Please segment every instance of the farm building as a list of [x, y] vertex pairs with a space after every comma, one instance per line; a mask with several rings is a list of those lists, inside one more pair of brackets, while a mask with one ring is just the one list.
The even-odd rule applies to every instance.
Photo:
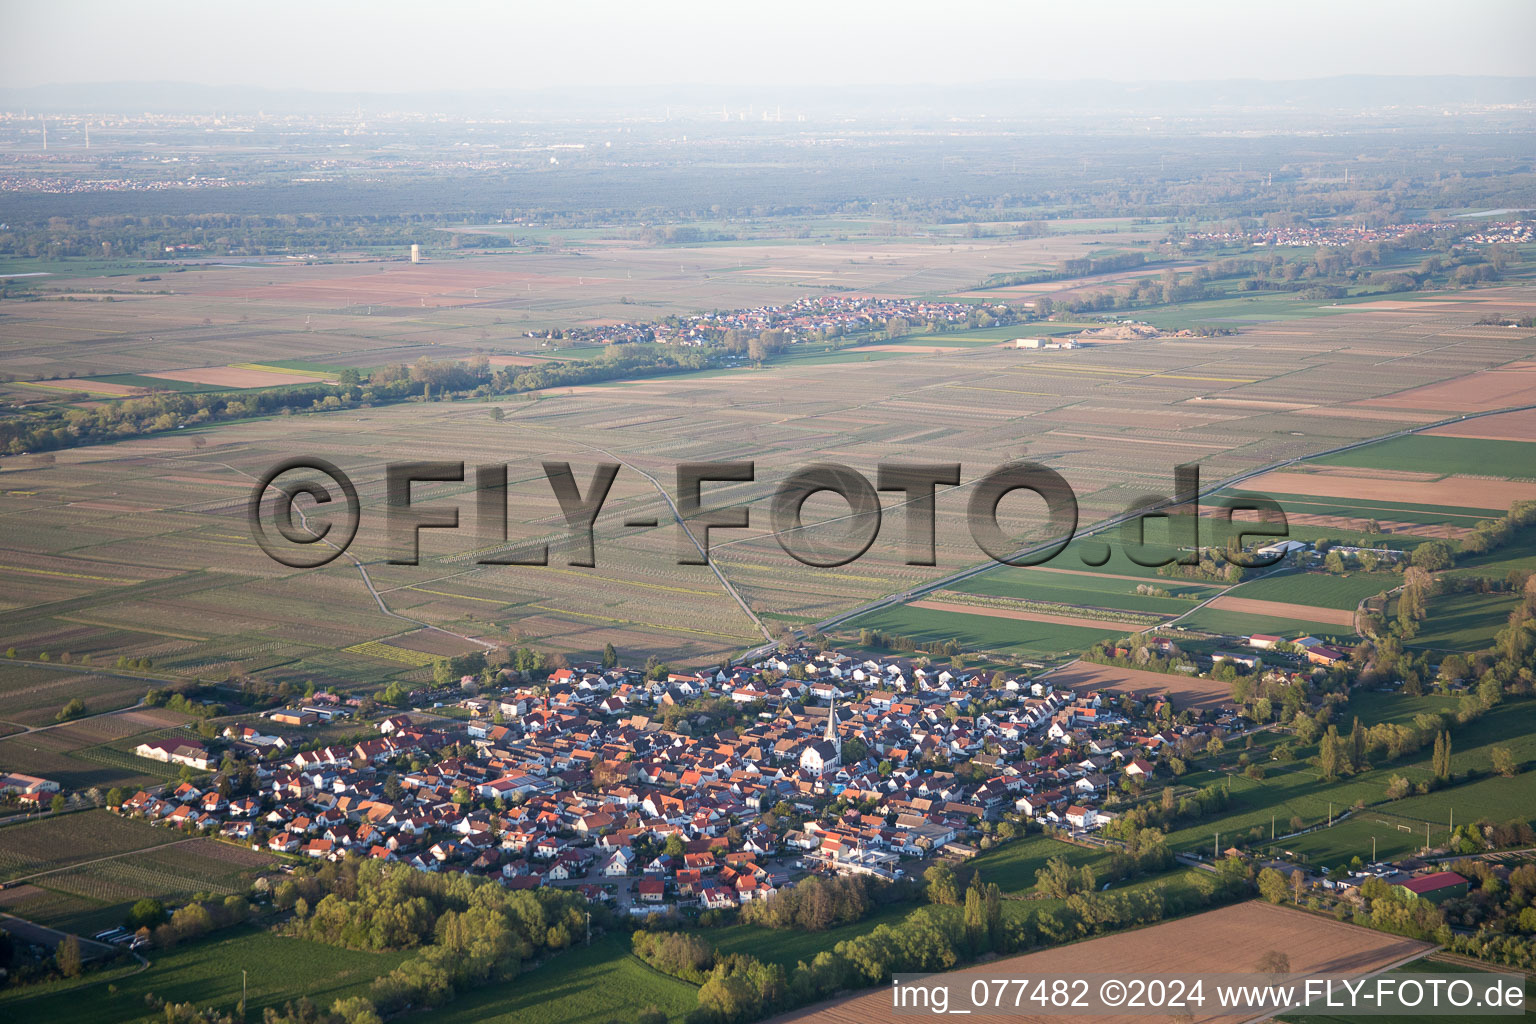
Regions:
[[1447, 899], [1465, 896], [1468, 891], [1469, 881], [1455, 872], [1442, 871], [1403, 880], [1395, 884], [1397, 888], [1409, 894], [1438, 903]]
[[53, 793], [60, 791], [60, 784], [54, 781], [18, 773], [0, 773], [0, 794], [15, 794], [20, 795]]
[[197, 742], [179, 739], [149, 741], [139, 744], [133, 751], [138, 756], [166, 763], [174, 763], [181, 764], [202, 770], [208, 770], [214, 767], [214, 763], [206, 748]]

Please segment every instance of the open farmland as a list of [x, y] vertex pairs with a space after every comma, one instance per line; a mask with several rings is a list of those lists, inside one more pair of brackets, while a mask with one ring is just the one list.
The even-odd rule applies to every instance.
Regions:
[[82, 862], [163, 845], [177, 840], [180, 836], [168, 829], [158, 829], [141, 821], [122, 818], [101, 809], [42, 818], [0, 828], [0, 880], [7, 880], [55, 870]]
[[67, 666], [25, 665], [12, 662], [0, 662], [0, 720], [26, 726], [52, 725], [59, 710], [75, 696], [86, 700], [88, 714], [95, 714], [116, 710], [136, 704], [151, 684], [142, 679], [84, 670], [71, 670]]
[[433, 1013], [433, 1020], [441, 1024], [602, 1024], [630, 1017], [654, 1005], [673, 1019], [679, 1019], [697, 1005], [697, 987], [653, 969], [631, 953], [626, 932], [595, 939], [591, 945], [564, 951], [545, 964], [513, 980], [464, 994], [446, 1007]]
[[264, 930], [243, 927], [180, 945], [172, 950], [157, 951], [150, 969], [140, 972], [136, 965], [121, 969], [112, 986], [100, 983], [101, 975], [35, 986], [13, 987], [0, 992], [0, 1011], [13, 1019], [90, 1024], [137, 1021], [145, 1018], [145, 996], [150, 993], [171, 1001], [215, 1006], [230, 1013], [241, 999], [243, 979], [251, 1015], [307, 997], [319, 1005], [352, 995], [364, 994], [375, 977], [386, 974], [407, 957], [405, 953], [370, 953], [280, 936]]
[[[1459, 368], [1437, 356], [1448, 336], [1463, 334], [1477, 304], [1449, 299], [1409, 325], [1375, 310], [1341, 311], [1298, 335], [1258, 323], [1233, 337], [1174, 337], [1048, 353], [998, 348], [998, 332], [933, 353], [893, 349], [775, 363], [499, 400], [506, 421], [493, 421], [488, 404], [431, 402], [217, 425], [183, 436], [158, 436], [60, 453], [55, 464], [7, 460], [0, 511], [13, 525], [0, 558], [28, 587], [10, 598], [4, 639], [22, 651], [153, 658], [157, 672], [208, 679], [237, 674], [375, 688], [394, 678], [420, 678], [423, 649], [402, 634], [431, 635], [454, 645], [525, 643], [587, 657], [611, 641], [626, 659], [700, 665], [984, 559], [964, 526], [964, 492], [992, 466], [1023, 456], [1059, 469], [1077, 491], [1084, 524], [1117, 513], [1143, 495], [1168, 492], [1174, 463], [1198, 461], [1206, 481], [1423, 421], [1357, 401], [1519, 360], [1519, 332], [1457, 339]], [[82, 324], [69, 353], [120, 353], [126, 363], [83, 369], [158, 373], [217, 360], [282, 369], [466, 356], [475, 347], [502, 358], [548, 356], [509, 313], [571, 257], [542, 253], [507, 269], [513, 257], [484, 257], [415, 268], [382, 263], [187, 272], [171, 296], [150, 289], [118, 307], [119, 326]], [[890, 495], [884, 527], [867, 555], [838, 569], [803, 567], [781, 550], [768, 521], [768, 497], [790, 471], [811, 461], [842, 461], [872, 478], [878, 462], [961, 462], [963, 485], [938, 495], [937, 567], [907, 566], [900, 541], [905, 515]], [[318, 570], [290, 571], [266, 558], [251, 541], [243, 504], [255, 476], [292, 452], [323, 454], [356, 480], [364, 504], [361, 530], [348, 556]], [[471, 483], [418, 485], [415, 501], [461, 508], [463, 530], [423, 532], [420, 566], [390, 565], [382, 502], [385, 463], [447, 457], [510, 467], [507, 540], [476, 524]], [[1071, 549], [1048, 567], [1092, 571], [1092, 575], [1005, 570], [967, 582], [967, 592], [1128, 612], [1179, 615], [1202, 592], [1125, 561], [1112, 537], [1111, 562], [1082, 567]], [[706, 485], [706, 501], [749, 508], [750, 529], [713, 531], [711, 552], [751, 615], [705, 566], [677, 566], [678, 535], [659, 487], [671, 492], [678, 462], [748, 459], [757, 463], [754, 482]], [[1032, 656], [1062, 654], [1115, 630], [946, 612], [922, 625], [924, 634]], [[597, 567], [568, 565], [564, 524], [538, 462], [569, 460], [579, 481], [601, 460], [624, 464], [596, 526]], [[685, 267], [760, 255], [775, 272], [753, 280], [793, 280], [824, 257], [790, 246], [759, 254], [705, 248], [684, 258]], [[590, 281], [633, 281], [666, 268], [645, 248], [610, 247], [592, 254]], [[858, 280], [950, 265], [950, 254], [917, 245], [884, 249]], [[343, 293], [376, 277], [411, 297], [458, 301], [383, 315]], [[806, 503], [807, 536], [820, 540], [843, 529], [841, 501], [823, 494]], [[1003, 529], [1021, 542], [1039, 528], [1038, 504], [1016, 494], [1001, 505]], [[549, 543], [550, 566], [480, 565], [479, 558]], [[234, 321], [202, 325], [203, 311], [233, 299]], [[1119, 575], [1172, 589], [1168, 598], [1139, 595]], [[21, 332], [16, 351], [63, 352]], [[293, 345], [250, 346], [254, 330]], [[1477, 504], [1500, 509], [1506, 496], [1490, 494]], [[1331, 479], [1320, 472], [1282, 474], [1302, 480]], [[954, 256], [999, 255], [998, 245]], [[619, 525], [654, 518], [655, 528]]]
[[[1396, 574], [1383, 572], [1371, 573], [1359, 572], [1342, 575], [1313, 572], [1274, 575], [1244, 583], [1232, 590], [1224, 597], [1247, 599], [1265, 603], [1280, 603], [1309, 606], [1320, 611], [1324, 609], [1352, 612], [1362, 600], [1400, 585], [1401, 577]], [[1219, 599], [1214, 605], [1221, 606]]]
[[[179, 769], [127, 753], [142, 740], [159, 735], [187, 720], [185, 715], [163, 709], [142, 709], [117, 712], [0, 736], [0, 769], [45, 775], [70, 790], [102, 789], [157, 784], [176, 775]], [[74, 691], [89, 703], [96, 698], [92, 689], [84, 688]], [[146, 684], [140, 684], [136, 694], [141, 696]]]
[[[972, 978], [1074, 976], [1089, 970], [1126, 976], [1258, 971], [1258, 959], [1271, 949], [1286, 954], [1295, 973], [1369, 974], [1418, 956], [1432, 948], [1430, 944], [1391, 936], [1298, 911], [1251, 901], [1148, 927], [953, 972], [963, 988]], [[890, 1016], [891, 992], [887, 986], [868, 993], [822, 1005], [776, 1020], [839, 1024], [885, 1019]], [[1057, 1018], [1013, 1013], [972, 1013], [976, 1021], [1049, 1021]], [[1144, 1014], [1095, 1015], [1104, 1024], [1145, 1020]], [[1194, 1021], [1241, 1020], [1240, 1016], [1207, 1011], [1193, 1016]]]
[[275, 863], [272, 856], [208, 839], [178, 840], [172, 844], [54, 871], [7, 892], [6, 911], [53, 927], [87, 934], [120, 922], [136, 900], [150, 896], [171, 905], [201, 893], [224, 895], [248, 892], [256, 876]]
[[1519, 595], [1497, 594], [1456, 593], [1438, 595], [1431, 599], [1420, 631], [1410, 642], [1411, 646], [1447, 651], [1473, 652], [1490, 647], [1497, 632], [1505, 626], [1510, 612], [1519, 604]]
[[1103, 690], [1113, 693], [1132, 693], [1142, 696], [1156, 694], [1166, 696], [1179, 707], [1208, 708], [1231, 703], [1231, 685], [1220, 680], [1177, 673], [1161, 673], [1081, 661], [1052, 672], [1049, 678], [1055, 685], [1075, 690]]
[[[1417, 785], [1435, 783], [1429, 748], [1388, 760], [1384, 750], [1370, 755], [1368, 769], [1327, 782], [1310, 759], [1316, 744], [1296, 750], [1296, 760], [1259, 761], [1267, 768], [1262, 780], [1241, 775], [1234, 752], [1228, 752], [1216, 767], [1186, 776], [1182, 781], [1190, 785], [1220, 784], [1229, 791], [1229, 803], [1221, 815], [1169, 832], [1168, 845], [1179, 850], [1209, 852], [1219, 837], [1223, 847], [1236, 841], [1267, 849], [1273, 834], [1276, 848], [1305, 854], [1315, 862], [1331, 866], [1354, 855], [1369, 857], [1370, 822], [1382, 817], [1391, 823], [1373, 829], [1404, 854], [1423, 847], [1427, 823], [1431, 846], [1442, 844], [1449, 834], [1453, 807], [1458, 824], [1483, 818], [1502, 822], [1521, 815], [1530, 802], [1533, 776], [1527, 773], [1508, 778], [1490, 776], [1493, 746], [1509, 747], [1518, 766], [1536, 760], [1536, 730], [1532, 730], [1533, 704], [1525, 699], [1498, 705], [1471, 723], [1451, 726], [1453, 783], [1425, 794], [1391, 802], [1386, 790], [1395, 776]], [[1455, 714], [1457, 698], [1357, 691], [1335, 717], [1343, 732], [1357, 716], [1363, 723], [1408, 722], [1421, 713]], [[1295, 838], [1284, 838], [1295, 828], [1313, 828], [1333, 820], [1334, 825]]]
[[[1319, 458], [1314, 464], [1450, 475], [1482, 476], [1513, 479], [1530, 479], [1536, 476], [1536, 449], [1531, 442], [1424, 434], [1391, 439], [1369, 447]], [[1531, 381], [1529, 393], [1523, 392], [1515, 398], [1536, 397], [1536, 364], [1528, 368]]]

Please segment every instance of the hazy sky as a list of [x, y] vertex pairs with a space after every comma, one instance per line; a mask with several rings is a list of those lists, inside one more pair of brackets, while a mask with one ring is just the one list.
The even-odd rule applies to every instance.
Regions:
[[370, 2], [170, 0], [0, 0], [0, 86], [26, 86], [61, 82], [178, 81], [334, 90], [400, 91], [677, 83], [820, 84], [1106, 78], [1125, 80], [1314, 77], [1346, 73], [1536, 75], [1536, 3], [1531, 0], [1301, 0], [1186, 2], [1135, 0], [923, 0], [777, 0], [747, 5], [715, 0], [569, 0], [549, 4], [375, 0]]

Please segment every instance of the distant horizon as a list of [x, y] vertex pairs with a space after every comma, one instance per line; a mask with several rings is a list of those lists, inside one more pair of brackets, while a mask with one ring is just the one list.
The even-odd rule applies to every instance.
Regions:
[[[1402, 80], [1425, 81], [1482, 80], [1536, 83], [1536, 74], [1497, 74], [1464, 72], [1412, 73], [1343, 72], [1296, 76], [1235, 75], [1218, 78], [1125, 78], [1089, 75], [1076, 78], [1006, 77], [959, 82], [913, 79], [845, 83], [831, 88], [855, 90], [937, 87], [968, 89], [1009, 85], [1051, 85], [1102, 84], [1120, 87], [1197, 85], [1206, 86], [1233, 83], [1279, 84], [1313, 83], [1340, 80]], [[7, 91], [135, 86], [168, 86], [299, 93], [323, 95], [447, 95], [473, 92], [490, 94], [576, 92], [615, 88], [616, 84], [568, 85], [536, 84], [499, 86], [494, 88], [446, 86], [413, 90], [374, 88], [307, 87], [248, 81], [215, 82], [169, 77], [133, 79], [67, 79], [18, 85], [0, 84], [0, 90]], [[778, 89], [793, 91], [827, 88], [820, 84], [775, 83], [767, 81], [696, 81], [678, 80], [642, 83], [633, 87], [646, 90], [733, 90]]]
[[366, 108], [369, 114], [406, 113], [469, 117], [601, 117], [666, 116], [717, 121], [726, 109], [731, 120], [758, 120], [771, 111], [789, 121], [827, 117], [1028, 119], [1107, 116], [1198, 116], [1209, 113], [1247, 111], [1291, 117], [1310, 112], [1440, 113], [1439, 108], [1536, 108], [1536, 75], [1388, 74], [1355, 73], [1294, 78], [1173, 79], [1126, 81], [1104, 78], [1048, 79], [1019, 77], [941, 84], [914, 81], [852, 84], [836, 86], [762, 82], [611, 84], [566, 82], [492, 88], [330, 89], [268, 84], [211, 84], [171, 79], [123, 81], [63, 81], [42, 85], [0, 88], [0, 110], [66, 114], [103, 113], [325, 115]]
[[1452, 19], [1433, 0], [1295, 0], [1282, 11], [1204, 0], [1164, 8], [1125, 0], [1085, 0], [1069, 10], [1000, 0], [956, 0], [943, 8], [894, 0], [782, 0], [770, 10], [741, 10], [695, 0], [657, 0], [643, 7], [610, 0], [580, 0], [560, 6], [452, 0], [429, 7], [400, 0], [335, 0], [321, 4], [271, 0], [258, 10], [175, 0], [140, 9], [101, 0], [65, 0], [51, 5], [19, 5], [8, 10], [0, 46], [0, 87], [16, 88], [80, 79], [60, 69], [85, 68], [96, 82], [190, 81], [222, 86], [264, 81], [311, 91], [354, 92], [526, 89], [569, 83], [624, 89], [659, 85], [758, 82], [764, 86], [839, 87], [894, 80], [966, 85], [1001, 79], [1151, 81], [1303, 80], [1349, 74], [1409, 75], [1429, 65], [1453, 75], [1523, 76], [1536, 71], [1528, 51], [1536, 32], [1536, 6], [1522, 0], [1463, 0]]

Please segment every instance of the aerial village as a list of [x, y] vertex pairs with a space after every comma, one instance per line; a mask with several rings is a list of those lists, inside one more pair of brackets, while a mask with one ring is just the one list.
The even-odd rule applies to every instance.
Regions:
[[[806, 874], [865, 874], [892, 881], [919, 873], [935, 858], [962, 860], [1033, 829], [1100, 846], [1124, 845], [1104, 833], [1120, 807], [1172, 783], [1181, 763], [1254, 727], [1235, 703], [1178, 709], [1160, 695], [1056, 688], [1048, 674], [962, 670], [919, 656], [862, 656], [806, 644], [754, 662], [695, 673], [663, 673], [587, 664], [557, 669], [537, 684], [508, 667], [410, 693], [411, 710], [368, 724], [362, 698], [321, 693], [226, 728], [207, 745], [192, 734], [145, 742], [136, 754], [185, 767], [183, 782], [136, 793], [122, 802], [121, 813], [295, 857], [337, 860], [350, 854], [496, 878], [509, 887], [568, 886], [635, 914], [683, 908], [728, 909], [765, 897]], [[1349, 656], [1310, 637], [1296, 643], [1256, 634], [1246, 647], [1199, 658], [1202, 673], [1229, 665], [1299, 689]], [[347, 721], [378, 735], [345, 746], [305, 743], [303, 731]], [[1148, 649], [1167, 654], [1172, 641], [1152, 637]], [[1130, 649], [1111, 645], [1102, 655], [1123, 658]], [[191, 781], [222, 766], [212, 781]]]

